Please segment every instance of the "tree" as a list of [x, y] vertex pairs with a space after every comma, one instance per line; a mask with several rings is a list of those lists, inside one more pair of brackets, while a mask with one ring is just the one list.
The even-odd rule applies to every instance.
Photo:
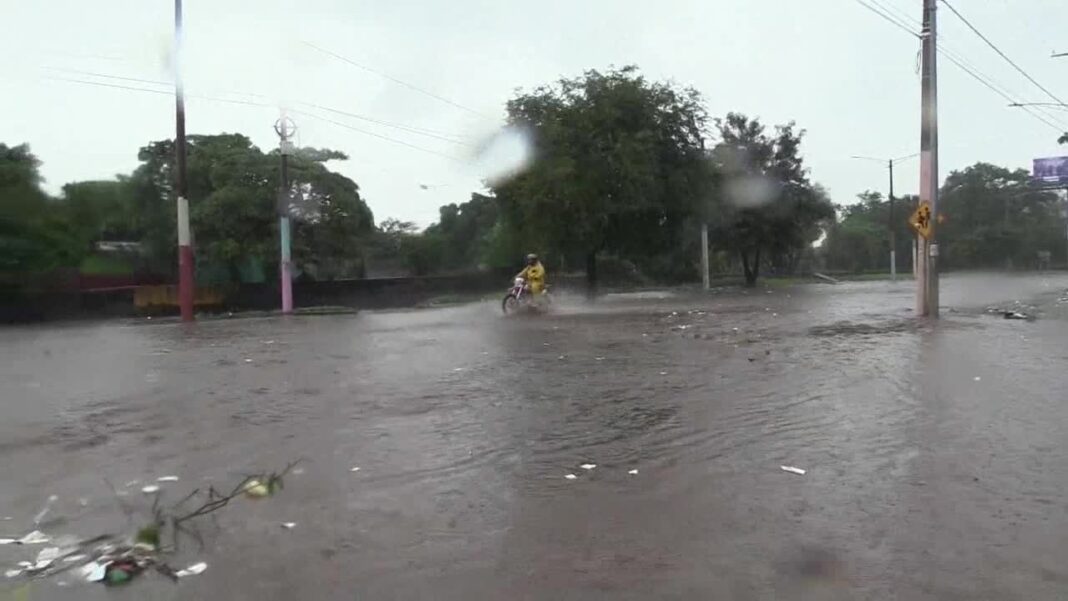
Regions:
[[93, 244], [102, 240], [135, 240], [140, 237], [133, 210], [133, 190], [127, 179], [114, 180], [86, 181], [68, 183], [63, 186], [63, 204], [72, 224], [77, 230], [81, 242], [91, 249]]
[[[225, 265], [236, 278], [239, 266], [253, 258], [273, 267], [277, 265], [280, 160], [276, 152], [265, 154], [240, 133], [189, 137], [187, 172], [194, 246], [198, 259]], [[293, 255], [297, 267], [316, 277], [338, 277], [358, 272], [362, 261], [363, 244], [373, 231], [373, 218], [354, 181], [329, 170], [323, 163], [346, 156], [331, 150], [301, 149], [290, 160], [290, 214], [294, 218]], [[142, 162], [130, 179], [139, 225], [157, 269], [172, 273], [176, 261], [173, 171], [174, 144], [169, 139], [144, 146], [138, 156]]]
[[1059, 213], [1057, 193], [1035, 185], [1025, 169], [1012, 170], [982, 162], [948, 175], [940, 193], [939, 212], [943, 220], [939, 227], [939, 240], [945, 251], [941, 263], [948, 268], [1002, 267], [1035, 264], [1039, 250], [1055, 252], [1055, 256], [1064, 256], [1063, 222]]
[[47, 195], [40, 187], [42, 180], [39, 171], [40, 162], [27, 145], [8, 146], [0, 142], [0, 278], [22, 288], [26, 287], [29, 278], [40, 276], [61, 267], [74, 267], [80, 262], [85, 250], [79, 243], [70, 222], [59, 203]]
[[536, 160], [528, 170], [505, 182], [492, 185], [506, 222], [514, 226], [523, 245], [544, 255], [583, 257], [591, 289], [597, 282], [597, 254], [605, 250], [623, 256], [647, 256], [673, 248], [676, 236], [690, 218], [702, 184], [703, 138], [707, 117], [698, 91], [665, 83], [647, 82], [633, 66], [604, 72], [593, 71], [521, 94], [507, 103], [509, 124], [530, 131], [534, 139]]
[[439, 208], [439, 221], [426, 229], [425, 236], [439, 237], [443, 256], [441, 262], [445, 269], [458, 270], [476, 268], [487, 263], [488, 248], [498, 222], [499, 211], [494, 197], [473, 192], [469, 201], [458, 205], [454, 203]]
[[797, 131], [793, 123], [776, 126], [773, 134], [768, 134], [761, 122], [738, 113], [729, 113], [725, 118], [715, 120], [721, 140], [712, 153], [719, 172], [719, 214], [715, 238], [729, 250], [739, 253], [747, 286], [754, 286], [758, 277], [762, 259], [771, 256], [772, 262], [792, 267], [800, 252], [818, 239], [822, 230], [834, 217], [834, 210], [824, 190], [810, 182], [800, 154], [800, 147], [804, 131]]

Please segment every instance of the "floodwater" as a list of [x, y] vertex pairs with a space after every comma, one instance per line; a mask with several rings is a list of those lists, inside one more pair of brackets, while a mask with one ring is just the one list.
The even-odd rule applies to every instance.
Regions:
[[[796, 286], [709, 294], [653, 293], [609, 296], [593, 304], [561, 297], [549, 315], [504, 319], [494, 303], [405, 312], [368, 312], [355, 315], [203, 321], [192, 327], [156, 321], [86, 323], [4, 329], [0, 338], [0, 536], [24, 534], [49, 495], [59, 496], [45, 522], [49, 534], [86, 536], [133, 530], [106, 481], [129, 493], [125, 501], [150, 506], [132, 482], [177, 474], [181, 482], [163, 484], [165, 502], [211, 482], [219, 487], [303, 457], [302, 470], [271, 500], [237, 500], [203, 524], [204, 548], [186, 540], [173, 564], [207, 561], [208, 571], [173, 584], [151, 573], [121, 591], [80, 582], [71, 574], [33, 583], [20, 599], [412, 600], [573, 599], [1068, 599], [1068, 377], [1066, 276], [950, 276], [943, 281], [944, 318], [935, 325], [912, 318], [912, 281]], [[983, 309], [1017, 300], [1036, 305], [1037, 321], [1006, 320]], [[0, 568], [34, 556], [38, 547], [0, 546]], [[0, 580], [0, 599], [20, 584]], [[808, 470], [803, 476], [780, 470], [783, 464]]]

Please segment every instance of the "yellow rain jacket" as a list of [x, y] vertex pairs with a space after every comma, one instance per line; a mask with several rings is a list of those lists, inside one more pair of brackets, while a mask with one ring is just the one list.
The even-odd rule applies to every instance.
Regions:
[[522, 270], [516, 277], [523, 277], [529, 286], [532, 293], [537, 294], [541, 294], [544, 290], [546, 272], [544, 267], [540, 261], [536, 261], [533, 265], [529, 265]]

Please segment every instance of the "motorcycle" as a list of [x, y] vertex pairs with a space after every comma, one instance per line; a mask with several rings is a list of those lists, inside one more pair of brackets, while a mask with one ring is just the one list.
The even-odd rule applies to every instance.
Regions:
[[547, 292], [537, 296], [533, 294], [523, 277], [516, 277], [511, 288], [502, 301], [502, 310], [505, 315], [509, 315], [514, 314], [524, 309], [533, 310], [544, 310], [548, 303], [549, 298]]

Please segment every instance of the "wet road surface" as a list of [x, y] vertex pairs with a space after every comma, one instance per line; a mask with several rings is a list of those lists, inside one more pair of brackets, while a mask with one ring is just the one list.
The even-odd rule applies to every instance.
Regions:
[[[503, 319], [493, 302], [432, 310], [284, 319], [265, 318], [202, 322], [191, 328], [174, 323], [116, 322], [8, 328], [0, 334], [0, 535], [24, 533], [49, 494], [58, 496], [49, 533], [85, 536], [131, 529], [107, 485], [178, 474], [163, 497], [175, 500], [196, 486], [232, 484], [247, 473], [278, 468], [297, 457], [307, 460], [279, 495], [265, 502], [243, 501], [222, 511], [206, 533], [206, 549], [184, 545], [175, 565], [205, 560], [209, 570], [175, 585], [150, 574], [123, 591], [75, 582], [75, 577], [33, 583], [26, 599], [555, 599], [1063, 599], [1068, 597], [1068, 377], [1068, 304], [1057, 304], [1068, 284], [1065, 276], [957, 276], [944, 280], [943, 302], [953, 308], [937, 326], [914, 320], [912, 282], [798, 286], [707, 295], [653, 293], [610, 296], [593, 305], [563, 297], [549, 316]], [[1018, 299], [1036, 303], [1041, 319], [1027, 323], [985, 314], [985, 306]], [[36, 554], [37, 548], [0, 547], [3, 568]], [[780, 465], [803, 467], [805, 476], [783, 472]], [[0, 598], [15, 585], [0, 581]]]

